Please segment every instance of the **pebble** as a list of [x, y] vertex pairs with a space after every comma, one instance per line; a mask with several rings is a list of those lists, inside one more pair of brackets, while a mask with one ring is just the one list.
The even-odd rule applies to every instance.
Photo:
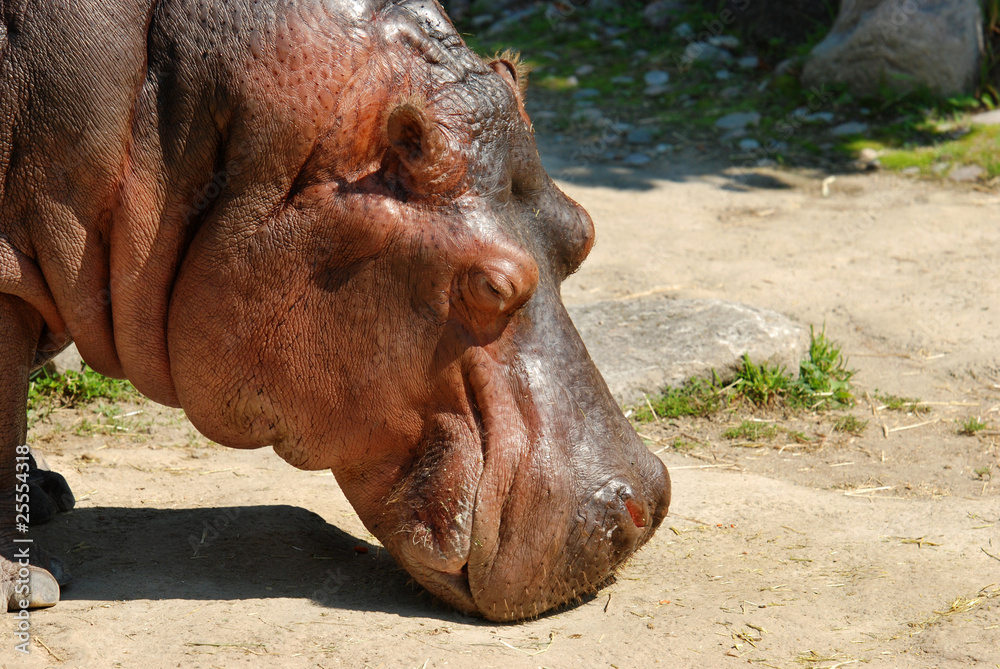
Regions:
[[736, 62], [741, 69], [748, 70], [757, 69], [760, 65], [760, 61], [758, 57], [754, 55], [742, 57]]
[[644, 78], [645, 83], [650, 86], [663, 86], [668, 82], [670, 78], [667, 72], [660, 70], [653, 70], [645, 73]]
[[567, 86], [571, 87], [575, 87], [579, 85], [579, 80], [575, 75], [571, 75], [566, 78], [565, 82]]
[[669, 91], [669, 86], [650, 86], [645, 89], [644, 94], [650, 97], [654, 97], [662, 95]]
[[583, 88], [578, 90], [574, 94], [574, 98], [580, 99], [583, 98], [589, 98], [601, 96], [601, 92], [599, 90], [591, 88]]
[[665, 143], [657, 144], [654, 150], [658, 153], [665, 153], [674, 151], [674, 146], [670, 144]]
[[755, 151], [761, 148], [760, 142], [755, 139], [751, 138], [741, 139], [738, 146], [741, 151], [748, 152]]
[[612, 131], [618, 134], [624, 133], [630, 130], [631, 126], [627, 123], [621, 122], [614, 122], [609, 126]]
[[865, 164], [869, 164], [877, 161], [879, 157], [879, 153], [876, 149], [868, 147], [861, 150], [859, 157], [859, 161]]
[[653, 140], [653, 134], [651, 130], [644, 128], [638, 128], [629, 131], [626, 138], [627, 141], [632, 144], [650, 144]]
[[834, 119], [834, 114], [831, 112], [816, 112], [818, 113], [809, 114], [804, 117], [803, 120], [809, 123], [832, 123]]
[[865, 133], [869, 127], [867, 123], [853, 121], [849, 122], [843, 123], [830, 129], [831, 134], [838, 136], [844, 136], [857, 135]]
[[611, 46], [618, 49], [624, 49], [628, 47], [627, 43], [623, 40], [619, 39], [615, 39], [610, 42]]
[[715, 72], [715, 78], [721, 81], [725, 81], [730, 79], [732, 75], [730, 71], [723, 69], [724, 70], [719, 70]]
[[589, 75], [593, 73], [595, 69], [593, 65], [588, 64], [584, 64], [579, 67], [575, 70], [575, 74], [580, 77]]
[[901, 173], [906, 176], [917, 176], [921, 174], [921, 169], [916, 166], [912, 166], [902, 170]]
[[939, 175], [942, 174], [950, 168], [951, 164], [950, 162], [939, 162], [935, 164], [931, 168], [934, 173]]
[[967, 165], [955, 168], [949, 175], [949, 179], [955, 182], [971, 182], [976, 181], [986, 172], [980, 165]]
[[713, 46], [730, 50], [738, 49], [740, 45], [740, 41], [737, 37], [728, 35], [721, 35], [709, 38], [709, 43]]
[[619, 75], [614, 77], [610, 80], [612, 83], [621, 84], [633, 83], [635, 80], [633, 76], [627, 75]]
[[715, 127], [726, 130], [731, 130], [742, 129], [749, 125], [758, 125], [761, 119], [761, 115], [757, 112], [734, 112], [726, 115], [718, 119], [715, 123]]
[[693, 38], [695, 34], [693, 27], [689, 23], [685, 22], [675, 27], [672, 34], [678, 39], [687, 40]]
[[642, 166], [651, 162], [651, 158], [647, 154], [637, 152], [630, 154], [624, 158], [624, 164], [631, 166]]
[[644, 49], [639, 49], [634, 52], [634, 58], [637, 60], [641, 60], [646, 58], [649, 56], [649, 52]]
[[684, 53], [683, 60], [688, 63], [699, 62], [729, 62], [732, 57], [730, 53], [723, 49], [706, 42], [693, 42], [687, 46]]

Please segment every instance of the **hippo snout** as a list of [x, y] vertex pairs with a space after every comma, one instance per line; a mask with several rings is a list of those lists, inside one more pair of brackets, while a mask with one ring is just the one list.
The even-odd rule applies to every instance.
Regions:
[[666, 515], [670, 499], [670, 480], [665, 466], [655, 457], [650, 458], [656, 462], [654, 473], [638, 485], [621, 476], [611, 479], [592, 496], [585, 514], [588, 518], [599, 519], [588, 532], [593, 533], [603, 533], [603, 538], [613, 543], [612, 554], [626, 557], [645, 543], [659, 526]]

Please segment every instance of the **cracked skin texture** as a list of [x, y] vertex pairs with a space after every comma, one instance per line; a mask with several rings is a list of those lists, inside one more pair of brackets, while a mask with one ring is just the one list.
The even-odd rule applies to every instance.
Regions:
[[[88, 363], [101, 373], [130, 379], [141, 392], [160, 403], [182, 407], [205, 436], [235, 448], [270, 447], [302, 469], [330, 468], [366, 525], [428, 590], [461, 610], [500, 621], [533, 616], [597, 589], [655, 531], [669, 504], [669, 478], [631, 429], [607, 391], [561, 303], [558, 285], [583, 262], [595, 239], [589, 216], [555, 187], [540, 165], [522, 97], [520, 68], [510, 57], [485, 62], [468, 50], [435, 2], [222, 0], [39, 2], [0, 0], [0, 185], [0, 318], [10, 324], [1, 336], [0, 371], [11, 389], [0, 434], [0, 497], [13, 491], [12, 451], [24, 440], [23, 396], [31, 363], [73, 340]], [[9, 555], [12, 518], [0, 512], [0, 555]]]

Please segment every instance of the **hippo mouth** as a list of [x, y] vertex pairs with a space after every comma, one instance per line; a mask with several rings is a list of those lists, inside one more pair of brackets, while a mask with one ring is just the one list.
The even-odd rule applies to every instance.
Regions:
[[[501, 622], [534, 616], [604, 588], [627, 558], [648, 540], [665, 516], [669, 497], [659, 497], [623, 476], [604, 476], [588, 484], [573, 473], [573, 457], [583, 460], [590, 449], [584, 444], [548, 438], [531, 417], [535, 402], [519, 403], [496, 382], [495, 363], [480, 351], [466, 367], [467, 392], [473, 420], [434, 429], [442, 438], [434, 440], [434, 469], [420, 465], [415, 470], [435, 473], [419, 505], [409, 505], [415, 518], [403, 542], [395, 543], [403, 565], [432, 594], [462, 612]], [[666, 468], [635, 438], [651, 462], [649, 480], [662, 480]], [[651, 509], [642, 500], [654, 500]], [[438, 505], [429, 511], [428, 501]]]

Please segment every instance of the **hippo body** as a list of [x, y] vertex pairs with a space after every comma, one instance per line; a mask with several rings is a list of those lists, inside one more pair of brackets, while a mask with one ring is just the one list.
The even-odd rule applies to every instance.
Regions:
[[331, 470], [366, 526], [428, 591], [463, 611], [496, 620], [526, 618], [595, 590], [654, 532], [669, 506], [669, 477], [624, 420], [561, 304], [559, 284], [583, 262], [595, 239], [587, 213], [558, 190], [541, 167], [522, 97], [523, 78], [513, 57], [485, 61], [469, 51], [434, 0], [0, 0], [0, 592], [0, 610], [52, 605], [58, 598], [56, 561], [32, 552], [30, 597], [15, 587], [21, 535], [15, 511], [23, 492], [26, 397], [30, 370], [72, 340], [90, 366], [106, 375], [128, 379], [150, 399], [184, 409], [202, 434], [236, 449], [269, 446], [296, 468]]

